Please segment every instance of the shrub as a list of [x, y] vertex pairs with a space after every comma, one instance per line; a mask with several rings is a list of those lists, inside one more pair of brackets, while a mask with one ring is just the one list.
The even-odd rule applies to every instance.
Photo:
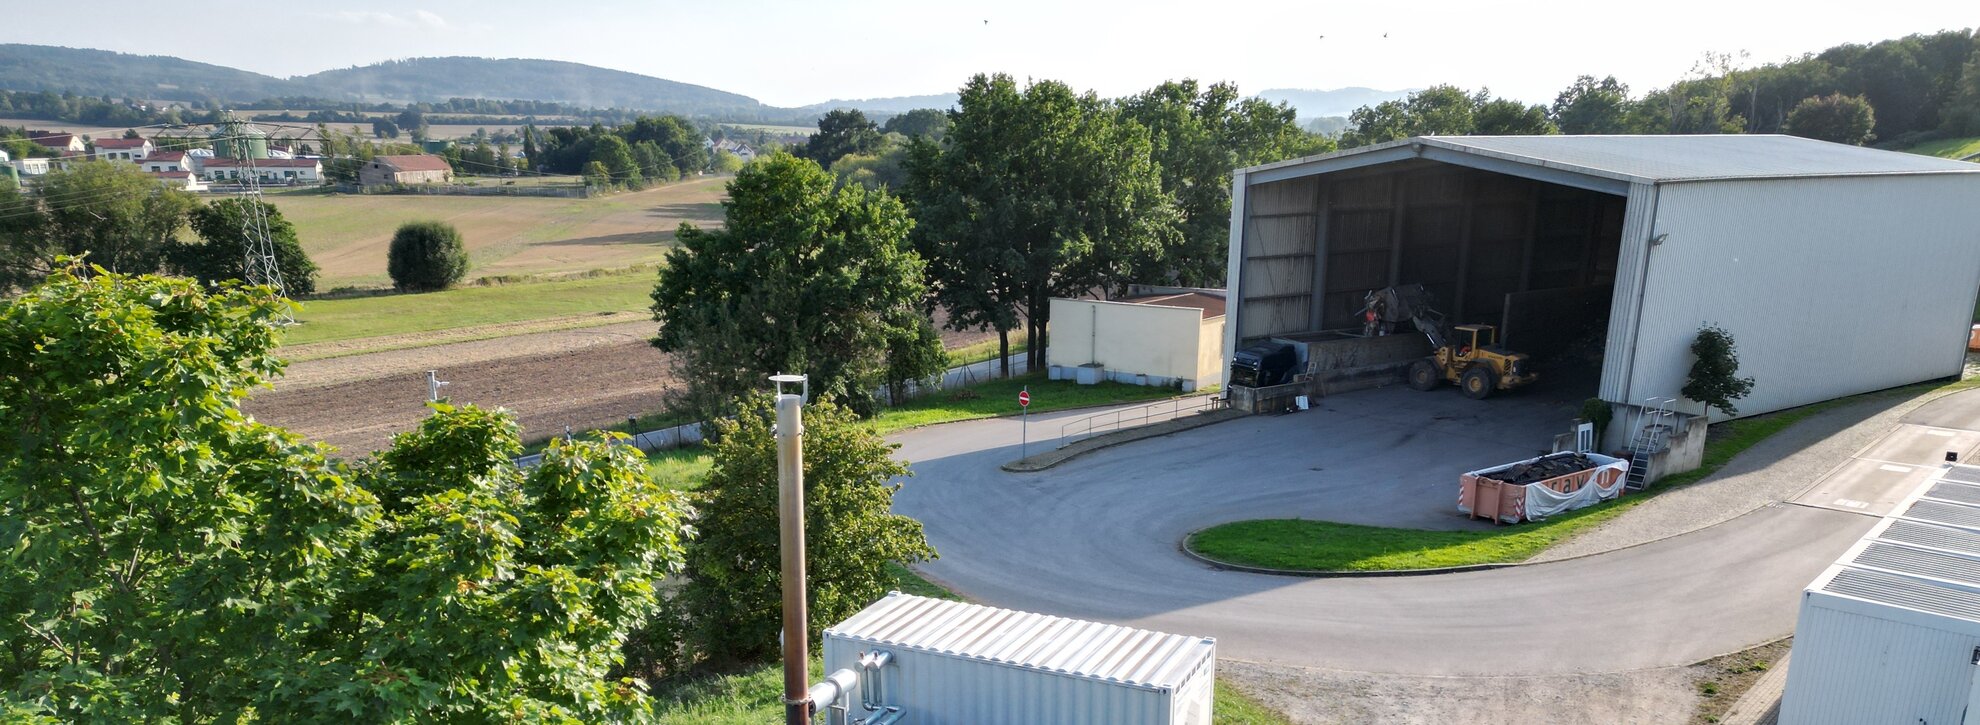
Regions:
[[436, 221], [404, 223], [395, 233], [388, 252], [388, 273], [400, 291], [429, 291], [445, 289], [462, 279], [468, 270], [469, 262], [460, 234], [452, 225]]
[[[716, 419], [711, 469], [704, 489], [711, 492], [699, 505], [698, 538], [689, 543], [683, 611], [693, 613], [696, 638], [704, 655], [718, 662], [753, 660], [776, 652], [781, 618], [777, 460], [772, 400], [758, 393], [741, 402], [734, 420]], [[890, 455], [896, 447], [862, 424], [851, 411], [827, 402], [806, 407], [804, 425], [806, 536], [810, 632], [815, 636], [823, 627], [847, 618], [886, 593], [892, 584], [887, 563], [920, 561], [935, 556], [916, 520], [890, 512], [897, 478], [910, 472]]]
[[1716, 407], [1731, 415], [1738, 415], [1732, 401], [1745, 397], [1755, 383], [1751, 377], [1741, 378], [1737, 376], [1739, 364], [1735, 342], [1729, 332], [1709, 324], [1701, 327], [1690, 349], [1696, 359], [1688, 372], [1688, 380], [1681, 392], [1686, 398], [1706, 404], [1708, 414], [1710, 408]]
[[1608, 402], [1598, 398], [1587, 398], [1582, 404], [1580, 410], [1580, 417], [1585, 421], [1593, 424], [1595, 439], [1598, 443], [1602, 440], [1603, 435], [1613, 418], [1613, 408]]

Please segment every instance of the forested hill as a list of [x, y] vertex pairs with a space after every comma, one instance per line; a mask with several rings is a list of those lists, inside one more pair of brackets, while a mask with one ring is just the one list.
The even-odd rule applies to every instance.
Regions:
[[373, 102], [431, 102], [453, 98], [554, 101], [590, 108], [616, 108], [738, 118], [789, 114], [742, 95], [676, 81], [563, 61], [459, 57], [417, 58], [328, 71], [286, 79], [167, 56], [146, 56], [98, 50], [22, 44], [0, 44], [0, 90], [47, 91], [123, 98], [242, 103], [277, 97], [300, 97]]
[[68, 92], [84, 95], [191, 101], [209, 99], [247, 100], [286, 95], [291, 86], [282, 79], [228, 67], [191, 61], [169, 56], [147, 56], [99, 50], [23, 44], [0, 44], [0, 86], [8, 90]]
[[766, 108], [753, 98], [702, 86], [570, 62], [527, 59], [497, 59], [466, 57], [438, 57], [383, 62], [365, 66], [326, 71], [293, 79], [298, 95], [386, 102], [415, 102], [458, 97], [555, 101], [586, 107], [658, 110], [695, 115], [713, 115], [759, 111]]

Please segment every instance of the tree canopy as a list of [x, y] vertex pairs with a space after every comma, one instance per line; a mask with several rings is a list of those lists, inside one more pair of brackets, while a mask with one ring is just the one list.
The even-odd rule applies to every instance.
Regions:
[[1484, 88], [1472, 94], [1454, 86], [1439, 85], [1409, 95], [1404, 99], [1356, 109], [1350, 116], [1350, 127], [1341, 135], [1340, 144], [1344, 147], [1360, 146], [1425, 135], [1549, 134], [1558, 132], [1545, 108], [1494, 97]]
[[860, 111], [851, 109], [836, 109], [825, 114], [817, 123], [818, 130], [794, 151], [795, 155], [812, 160], [822, 167], [829, 167], [845, 155], [870, 153], [880, 146], [882, 135], [878, 127]]
[[286, 292], [297, 296], [314, 294], [317, 268], [302, 248], [293, 225], [283, 218], [278, 207], [263, 201], [227, 197], [197, 207], [190, 215], [191, 228], [200, 238], [199, 242], [171, 241], [164, 252], [166, 269], [212, 284], [233, 280], [245, 280], [245, 252], [250, 224], [247, 217], [252, 205], [258, 205], [273, 247]]
[[935, 300], [949, 311], [949, 324], [960, 329], [989, 327], [998, 331], [1001, 351], [1008, 357], [1008, 335], [1023, 319], [1029, 332], [1025, 342], [1034, 367], [1042, 363], [1051, 296], [1080, 296], [1098, 288], [1119, 289], [1130, 281], [1135, 267], [1160, 264], [1177, 235], [1175, 206], [1164, 191], [1147, 129], [1124, 118], [1118, 107], [1089, 93], [1080, 95], [1058, 81], [1038, 81], [1022, 88], [1009, 75], [976, 75], [962, 89], [950, 131], [939, 145], [918, 138], [911, 149], [909, 196], [915, 203], [918, 247], [930, 261]]
[[31, 196], [15, 190], [0, 191], [0, 282], [16, 288], [32, 284], [53, 269], [56, 257], [88, 255], [89, 262], [114, 272], [138, 273], [159, 271], [166, 246], [184, 227], [189, 212], [198, 206], [197, 197], [185, 191], [166, 188], [133, 164], [90, 160], [44, 175]]
[[65, 266], [0, 312], [0, 461], [0, 592], [0, 713], [72, 721], [269, 721], [597, 721], [636, 718], [646, 710], [641, 683], [608, 678], [628, 631], [658, 609], [653, 583], [682, 563], [683, 502], [649, 480], [643, 457], [628, 447], [594, 442], [552, 445], [540, 466], [521, 472], [508, 460], [521, 451], [516, 423], [505, 413], [447, 406], [375, 458], [351, 465], [329, 461], [326, 449], [241, 414], [238, 402], [280, 372], [273, 319], [287, 303], [255, 288], [225, 287], [211, 293], [189, 279], [125, 275]]
[[1846, 96], [1839, 94], [1806, 98], [1790, 112], [1784, 130], [1789, 134], [1839, 143], [1861, 145], [1874, 139], [1875, 115], [1869, 102], [1861, 96]]
[[[813, 394], [864, 411], [871, 411], [873, 390], [887, 382], [889, 343], [926, 324], [919, 305], [925, 293], [922, 261], [907, 241], [913, 222], [902, 203], [887, 193], [850, 185], [836, 187], [831, 176], [812, 162], [778, 151], [743, 168], [728, 185], [724, 229], [704, 230], [683, 222], [652, 294], [654, 316], [661, 326], [652, 344], [675, 355], [687, 385], [683, 407], [700, 412], [724, 412], [740, 394], [763, 388], [766, 375], [785, 371], [810, 374]], [[913, 371], [916, 378], [939, 372], [938, 368]]]

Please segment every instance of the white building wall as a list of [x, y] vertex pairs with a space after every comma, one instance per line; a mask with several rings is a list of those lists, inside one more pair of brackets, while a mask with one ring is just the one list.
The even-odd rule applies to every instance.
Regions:
[[1653, 236], [1664, 240], [1651, 248], [1626, 400], [1679, 396], [1692, 360], [1689, 348], [1701, 323], [1714, 323], [1730, 332], [1737, 343], [1742, 375], [1756, 379], [1752, 394], [1736, 403], [1742, 417], [1960, 373], [1976, 292], [1980, 287], [1980, 175], [1908, 175], [1663, 184], [1659, 187]]
[[[1089, 300], [1051, 299], [1051, 333], [1047, 358], [1055, 365], [1070, 367], [1098, 363], [1109, 371], [1191, 381], [1193, 389], [1219, 383], [1220, 364], [1207, 361], [1200, 347], [1206, 341], [1219, 346], [1223, 335], [1221, 319], [1204, 321], [1200, 309]], [[1206, 331], [1206, 323], [1219, 323]]]
[[1980, 632], [1961, 629], [1949, 619], [1812, 591], [1803, 597], [1779, 722], [1812, 725], [1916, 725], [1920, 723], [1961, 723], [1976, 667], [1970, 662], [1980, 642]]

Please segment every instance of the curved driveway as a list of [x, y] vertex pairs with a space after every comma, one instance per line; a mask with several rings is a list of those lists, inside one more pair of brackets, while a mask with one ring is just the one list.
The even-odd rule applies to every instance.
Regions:
[[[1329, 400], [1341, 408], [1277, 418], [1255, 417], [1112, 448], [1035, 475], [1003, 473], [998, 464], [1017, 458], [1018, 422], [1001, 418], [922, 429], [895, 436], [916, 474], [896, 498], [896, 510], [921, 520], [942, 558], [921, 568], [981, 603], [1219, 638], [1221, 654], [1242, 659], [1360, 671], [1436, 675], [1522, 675], [1613, 671], [1686, 664], [1779, 637], [1791, 631], [1800, 590], [1876, 522], [1871, 516], [1799, 505], [1771, 505], [1724, 524], [1650, 544], [1580, 559], [1485, 572], [1393, 578], [1305, 579], [1216, 570], [1190, 560], [1175, 549], [1180, 536], [1202, 526], [1241, 518], [1298, 516], [1376, 523], [1398, 516], [1423, 520], [1392, 525], [1470, 526], [1447, 511], [1455, 501], [1424, 503], [1422, 496], [1454, 497], [1457, 462], [1509, 460], [1523, 449], [1461, 419], [1426, 418], [1386, 390]], [[1075, 416], [1034, 416], [1033, 440]], [[1980, 396], [1962, 395], [1957, 410], [1980, 411]], [[1309, 463], [1310, 476], [1288, 475], [1290, 468]]]

